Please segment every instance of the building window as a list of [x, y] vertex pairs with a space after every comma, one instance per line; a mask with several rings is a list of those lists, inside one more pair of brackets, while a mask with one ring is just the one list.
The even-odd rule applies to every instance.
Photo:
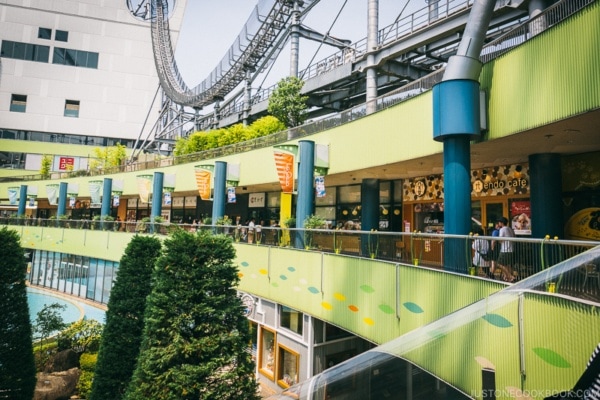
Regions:
[[50, 47], [25, 43], [9, 41], [4, 40], [1, 47], [0, 54], [1, 57], [31, 61], [44, 62], [48, 62]]
[[55, 40], [57, 41], [66, 42], [68, 41], [68, 31], [56, 30], [55, 36]]
[[10, 111], [13, 112], [22, 112], [22, 113], [26, 112], [27, 95], [24, 95], [12, 94], [11, 98]]
[[282, 345], [278, 345], [278, 356], [277, 383], [282, 387], [286, 388], [295, 384], [298, 383], [299, 359], [299, 354]]
[[303, 314], [296, 310], [283, 306], [281, 306], [280, 311], [280, 326], [300, 335], [302, 335], [303, 329]]
[[64, 115], [66, 117], [71, 117], [78, 118], [79, 116], [80, 101], [76, 100], [66, 100], [65, 104]]
[[260, 343], [259, 358], [258, 363], [260, 372], [271, 379], [274, 379], [275, 363], [275, 333], [263, 327], [262, 326], [261, 333]]
[[98, 63], [98, 53], [95, 53], [70, 49], [55, 47], [54, 52], [52, 63], [56, 64], [73, 66], [91, 68], [97, 69]]
[[52, 29], [39, 27], [41, 28], [38, 29], [38, 38], [50, 40], [52, 35]]

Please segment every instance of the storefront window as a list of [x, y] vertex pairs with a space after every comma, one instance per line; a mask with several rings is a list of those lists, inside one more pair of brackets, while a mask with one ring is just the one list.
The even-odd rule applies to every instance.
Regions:
[[281, 327], [288, 329], [295, 333], [302, 335], [303, 327], [303, 314], [296, 310], [283, 306], [281, 306], [280, 311]]
[[265, 375], [271, 379], [274, 379], [275, 357], [275, 333], [262, 327], [261, 334], [259, 360], [259, 369], [262, 374]]
[[299, 354], [281, 345], [278, 346], [279, 364], [277, 374], [277, 383], [283, 387], [288, 387], [298, 383], [299, 358]]
[[423, 203], [414, 205], [415, 229], [420, 232], [429, 233], [444, 233], [444, 220], [443, 203], [439, 202], [435, 203]]
[[338, 187], [339, 192], [339, 196], [338, 203], [341, 204], [356, 203], [360, 203], [361, 197], [361, 190], [360, 185], [355, 185], [351, 186]]

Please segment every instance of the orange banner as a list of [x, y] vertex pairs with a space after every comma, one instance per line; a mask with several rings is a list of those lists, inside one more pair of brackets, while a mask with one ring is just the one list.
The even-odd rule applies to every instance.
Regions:
[[294, 155], [286, 152], [275, 151], [275, 158], [276, 168], [279, 179], [283, 193], [292, 193], [294, 188]]
[[202, 200], [211, 200], [211, 172], [207, 170], [203, 170], [197, 169], [195, 172], [196, 179], [198, 191], [200, 196]]

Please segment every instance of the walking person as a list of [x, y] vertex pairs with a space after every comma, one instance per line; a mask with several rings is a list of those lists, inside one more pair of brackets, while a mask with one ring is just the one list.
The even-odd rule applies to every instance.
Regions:
[[474, 251], [473, 257], [472, 264], [477, 270], [480, 269], [483, 271], [488, 278], [494, 279], [494, 275], [490, 269], [491, 263], [489, 257], [491, 256], [492, 252], [490, 244], [487, 239], [482, 238], [478, 236], [483, 236], [484, 232], [480, 227], [475, 234], [475, 239], [473, 240], [472, 247]]
[[513, 242], [508, 240], [503, 240], [500, 238], [508, 238], [515, 237], [515, 233], [509, 225], [508, 227], [508, 221], [505, 217], [501, 217], [498, 221], [499, 231], [499, 240], [500, 249], [497, 263], [497, 267], [501, 269], [503, 278], [506, 281], [511, 283], [515, 281], [515, 278], [512, 267], [514, 264]]

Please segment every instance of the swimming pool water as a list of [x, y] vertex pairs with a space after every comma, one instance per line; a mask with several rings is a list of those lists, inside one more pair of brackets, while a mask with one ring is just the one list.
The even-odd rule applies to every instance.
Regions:
[[27, 295], [31, 322], [34, 323], [37, 317], [37, 313], [41, 311], [45, 305], [57, 303], [66, 307], [61, 313], [64, 322], [68, 324], [78, 321], [82, 318], [89, 319], [93, 319], [103, 324], [104, 322], [105, 311], [88, 305], [73, 299], [67, 299], [56, 294], [51, 293], [33, 288], [27, 287]]

